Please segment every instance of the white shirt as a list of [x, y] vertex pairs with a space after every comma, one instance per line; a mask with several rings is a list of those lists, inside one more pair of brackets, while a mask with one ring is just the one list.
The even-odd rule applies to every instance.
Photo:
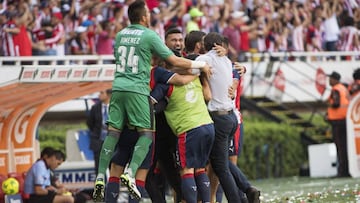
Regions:
[[336, 16], [334, 13], [330, 18], [328, 18], [324, 21], [325, 37], [324, 35], [325, 41], [331, 42], [332, 41], [336, 41], [338, 40], [338, 36], [340, 33], [340, 29], [337, 21]]
[[229, 110], [233, 109], [233, 104], [231, 99], [228, 94], [228, 89], [232, 84], [233, 79], [232, 74], [232, 64], [228, 57], [224, 56], [221, 57], [217, 55], [216, 51], [212, 50], [207, 53], [196, 58], [196, 61], [204, 61], [208, 63], [212, 69], [213, 74], [209, 80], [209, 84], [211, 89], [212, 98], [208, 104], [208, 111], [220, 111]]

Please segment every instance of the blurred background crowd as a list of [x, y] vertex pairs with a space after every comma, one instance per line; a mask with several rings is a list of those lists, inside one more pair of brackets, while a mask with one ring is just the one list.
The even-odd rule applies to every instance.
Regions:
[[[193, 30], [200, 30], [206, 33], [213, 31], [218, 32], [229, 38], [231, 59], [244, 60], [243, 53], [248, 52], [323, 51], [360, 51], [359, 35], [360, 19], [360, 0], [146, 0], [151, 13], [151, 27], [164, 39], [165, 31], [170, 27], [177, 27], [183, 31], [184, 35]], [[134, 0], [0, 0], [0, 14], [1, 56], [62, 55], [82, 55], [94, 54], [105, 55], [112, 54], [113, 44], [116, 33], [129, 24], [127, 17], [127, 6]]]

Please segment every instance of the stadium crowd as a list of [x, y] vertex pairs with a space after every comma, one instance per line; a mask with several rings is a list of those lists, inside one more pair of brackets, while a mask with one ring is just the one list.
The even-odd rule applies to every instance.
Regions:
[[[151, 27], [164, 39], [165, 29], [174, 26], [181, 28], [184, 34], [188, 33], [192, 30], [200, 30], [206, 33], [214, 31], [222, 34], [230, 39], [230, 54], [240, 61], [244, 60], [243, 53], [248, 51], [261, 52], [304, 51], [355, 51], [360, 49], [359, 39], [360, 13], [360, 0], [210, 0], [206, 1], [188, 0], [146, 0], [152, 14]], [[128, 25], [127, 9], [132, 0], [0, 0], [0, 21], [1, 47], [0, 56], [65, 55], [94, 54], [105, 55], [112, 54], [114, 39], [117, 32]]]

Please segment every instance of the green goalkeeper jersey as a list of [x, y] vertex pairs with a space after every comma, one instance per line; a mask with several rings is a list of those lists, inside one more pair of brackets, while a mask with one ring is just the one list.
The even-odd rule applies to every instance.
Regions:
[[113, 83], [113, 91], [124, 91], [133, 92], [146, 95], [149, 95], [150, 91], [149, 83], [150, 79], [151, 60], [153, 53], [163, 59], [167, 58], [174, 53], [167, 47], [165, 45], [156, 32], [153, 31], [139, 24], [134, 24], [125, 28], [117, 33], [115, 41], [114, 52], [116, 66], [115, 77]]

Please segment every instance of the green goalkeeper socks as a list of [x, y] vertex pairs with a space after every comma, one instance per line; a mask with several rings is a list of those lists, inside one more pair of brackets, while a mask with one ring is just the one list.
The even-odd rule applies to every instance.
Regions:
[[129, 169], [130, 169], [134, 177], [137, 171], [137, 170], [144, 160], [146, 156], [149, 151], [149, 148], [152, 142], [152, 139], [146, 136], [140, 136], [134, 148], [133, 156], [129, 165]]
[[113, 136], [107, 135], [102, 146], [102, 149], [100, 155], [99, 162], [99, 166], [98, 173], [101, 174], [105, 174], [109, 166], [111, 158], [112, 158], [114, 151], [114, 150], [119, 139], [119, 138]]

